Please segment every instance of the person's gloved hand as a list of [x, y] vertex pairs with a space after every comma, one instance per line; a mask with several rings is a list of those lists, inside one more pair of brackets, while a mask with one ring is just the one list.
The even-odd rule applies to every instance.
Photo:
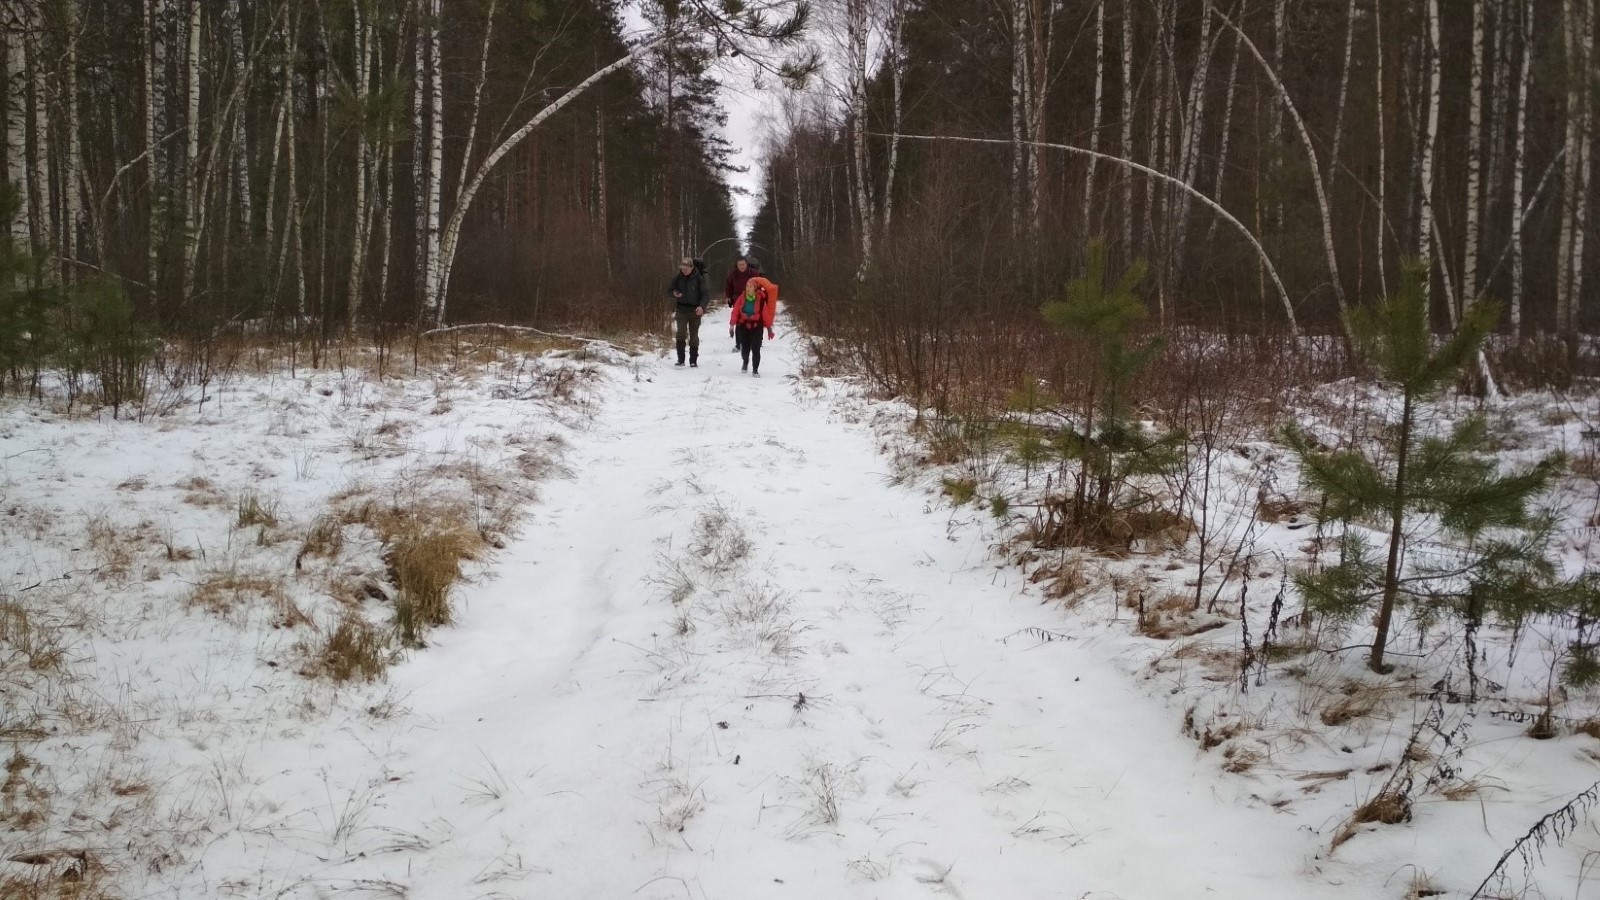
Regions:
[[768, 339], [775, 339], [775, 333], [772, 328], [767, 328], [767, 335]]
[[736, 336], [736, 327], [729, 327], [729, 337], [732, 338]]

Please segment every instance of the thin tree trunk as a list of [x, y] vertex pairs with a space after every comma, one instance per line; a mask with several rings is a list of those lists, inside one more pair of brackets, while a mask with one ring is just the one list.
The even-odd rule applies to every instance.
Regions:
[[1572, 36], [1573, 56], [1568, 77], [1576, 86], [1571, 96], [1578, 102], [1575, 109], [1569, 109], [1569, 117], [1577, 118], [1576, 163], [1577, 181], [1567, 183], [1571, 207], [1570, 269], [1565, 318], [1561, 326], [1566, 333], [1576, 335], [1581, 324], [1585, 273], [1585, 243], [1590, 214], [1590, 190], [1592, 177], [1593, 59], [1594, 29], [1593, 0], [1568, 0], [1576, 5], [1576, 17], [1567, 30]]
[[[254, 207], [249, 173], [250, 159], [247, 122], [248, 118], [248, 105], [241, 95], [239, 109], [234, 113], [232, 145], [228, 150], [232, 161], [234, 188], [238, 201], [238, 223], [242, 234], [249, 235], [253, 229]], [[238, 92], [247, 81], [248, 73], [242, 22], [243, 10], [240, 0], [230, 0], [228, 11], [229, 39], [235, 89]]]
[[78, 39], [78, 0], [64, 0], [64, 45], [62, 100], [60, 105], [64, 112], [62, 129], [67, 137], [61, 179], [62, 203], [62, 226], [61, 255], [64, 261], [62, 271], [64, 280], [72, 280], [74, 269], [72, 264], [78, 257], [78, 239], [83, 217], [83, 170], [77, 95]]
[[[1417, 257], [1433, 270], [1434, 228], [1433, 186], [1435, 151], [1441, 101], [1441, 82], [1440, 25], [1437, 0], [1427, 0], [1429, 81], [1426, 125], [1421, 136], [1420, 175], [1420, 214], [1417, 238]], [[1451, 327], [1456, 325], [1457, 313], [1452, 304], [1447, 304]], [[1425, 293], [1431, 280], [1431, 276], [1425, 284]], [[1441, 276], [1448, 277], [1448, 272], [1439, 272]]]
[[1348, 92], [1352, 68], [1357, 7], [1357, 0], [1349, 0], [1347, 11], [1347, 24], [1343, 66], [1341, 70], [1340, 81], [1333, 134], [1325, 178], [1331, 186], [1336, 182], [1340, 150], [1344, 129]]
[[428, 187], [426, 200], [427, 276], [425, 296], [429, 305], [424, 320], [443, 325], [443, 307], [441, 302], [441, 215], [443, 148], [443, 94], [440, 37], [442, 0], [432, 0], [428, 27], [428, 61], [431, 78], [429, 86], [430, 113], [428, 147]]
[[[1216, 178], [1213, 196], [1220, 204], [1223, 200], [1231, 139], [1232, 122], [1235, 105], [1238, 70], [1242, 49], [1238, 36], [1236, 35], [1226, 91], [1225, 110], [1220, 136], [1220, 144], [1216, 167]], [[1219, 223], [1214, 217], [1208, 226], [1207, 243], [1214, 241], [1215, 233]]]
[[302, 233], [302, 216], [298, 187], [297, 142], [297, 112], [294, 107], [293, 88], [293, 65], [298, 51], [297, 40], [298, 24], [290, 24], [288, 31], [287, 43], [288, 51], [283, 86], [283, 100], [286, 111], [285, 126], [285, 169], [287, 178], [284, 235], [278, 271], [283, 272], [291, 251], [294, 258], [295, 301], [294, 314], [297, 321], [306, 315], [306, 289]]
[[200, 129], [202, 0], [190, 0], [187, 30], [186, 83], [187, 100], [185, 120], [186, 136], [184, 163], [184, 244], [181, 300], [187, 302], [192, 298], [195, 279], [195, 268], [200, 236], [196, 223], [201, 200], [199, 187], [200, 165], [199, 153]]
[[1384, 45], [1384, 19], [1396, 5], [1391, 2], [1387, 8], [1383, 6], [1384, 0], [1373, 0], [1375, 80], [1378, 127], [1377, 155], [1378, 159], [1377, 184], [1377, 198], [1378, 226], [1375, 230], [1380, 293], [1387, 296], [1386, 262], [1387, 246], [1386, 235], [1393, 225], [1388, 213], [1387, 186], [1389, 180], [1387, 154], [1389, 136], [1394, 133], [1393, 74], [1386, 78], [1385, 71], [1386, 58], [1393, 51]]
[[44, 70], [44, 56], [41, 46], [43, 34], [39, 11], [30, 16], [30, 28], [24, 39], [30, 42], [29, 58], [30, 62], [29, 95], [33, 110], [33, 155], [29, 180], [35, 190], [35, 207], [33, 215], [36, 223], [37, 248], [51, 260], [44, 268], [52, 281], [60, 281], [59, 248], [56, 237], [54, 183], [51, 161], [51, 132], [47, 98], [48, 87]]
[[[1011, 0], [1012, 69], [1011, 74], [1011, 125], [1012, 147], [1011, 176], [1011, 222], [1013, 239], [1021, 234], [1024, 199], [1025, 129], [1026, 103], [1025, 92], [1029, 76], [1027, 53], [1030, 34], [1027, 26], [1028, 0]], [[854, 51], [855, 37], [852, 29], [852, 77], [855, 77]], [[853, 6], [865, 6], [864, 0], [848, 0]]]
[[487, 78], [488, 63], [493, 36], [497, 0], [489, 0], [485, 29], [482, 44], [478, 79], [475, 83], [468, 130], [458, 175], [457, 189], [454, 202], [459, 204], [461, 194], [466, 182], [475, 145], [482, 104], [482, 97]]
[[1512, 163], [1512, 191], [1511, 252], [1512, 282], [1509, 318], [1513, 337], [1520, 337], [1522, 328], [1524, 279], [1523, 214], [1523, 200], [1526, 164], [1526, 132], [1529, 85], [1531, 74], [1533, 31], [1533, 2], [1524, 0], [1518, 19], [1521, 50]]
[[367, 131], [369, 116], [367, 105], [367, 88], [372, 62], [371, 44], [374, 30], [369, 18], [363, 14], [362, 3], [358, 2], [352, 5], [353, 23], [354, 77], [353, 82], [357, 121], [356, 134], [357, 152], [354, 185], [352, 249], [347, 282], [346, 331], [353, 332], [360, 316], [367, 238], [367, 194], [372, 161], [371, 148]]
[[1374, 673], [1384, 674], [1389, 670], [1385, 662], [1385, 653], [1398, 593], [1400, 556], [1407, 499], [1407, 465], [1413, 420], [1413, 399], [1408, 391], [1404, 396], [1397, 454], [1395, 490], [1391, 512], [1391, 525], [1382, 596], [1376, 624], [1376, 632], [1369, 660], [1369, 667]]
[[[1133, 48], [1134, 41], [1133, 0], [1124, 0], [1123, 7], [1121, 61], [1122, 88], [1120, 114], [1122, 119], [1121, 140], [1121, 156], [1130, 161], [1133, 157], [1134, 88], [1132, 78]], [[1127, 259], [1131, 260], [1137, 253], [1133, 242], [1134, 226], [1134, 188], [1133, 179], [1125, 177], [1123, 181], [1123, 245]]]
[[144, 129], [146, 166], [148, 174], [147, 190], [148, 198], [146, 284], [153, 298], [157, 291], [157, 276], [160, 228], [159, 223], [160, 188], [162, 174], [159, 158], [161, 150], [157, 124], [156, 108], [161, 90], [156, 63], [160, 41], [158, 12], [160, 0], [143, 0], [142, 9], [146, 45], [142, 49], [144, 97]]
[[1460, 303], [1466, 304], [1478, 293], [1477, 262], [1481, 251], [1479, 222], [1481, 198], [1481, 165], [1480, 144], [1482, 137], [1483, 74], [1485, 59], [1485, 29], [1483, 0], [1472, 0], [1473, 38], [1469, 98], [1469, 130], [1466, 143], [1467, 169], [1465, 224], [1465, 245], [1463, 251]]
[[[1198, 184], [1200, 159], [1209, 90], [1211, 62], [1220, 36], [1213, 37], [1212, 17], [1204, 16], [1202, 23], [1196, 62], [1190, 85], [1185, 115], [1182, 120], [1182, 137], [1178, 167], [1178, 176], [1181, 181], [1191, 184]], [[1177, 209], [1172, 226], [1173, 237], [1166, 257], [1169, 270], [1181, 267], [1185, 256], [1188, 236], [1188, 221], [1192, 204], [1190, 195], [1170, 190], [1169, 205]]]
[[[1098, 152], [1100, 132], [1103, 120], [1103, 112], [1105, 61], [1105, 34], [1106, 0], [1097, 0], [1095, 41], [1096, 45], [1096, 60], [1093, 115], [1088, 147], [1090, 151]], [[1092, 156], [1087, 163], [1083, 204], [1083, 233], [1086, 238], [1094, 233], [1092, 218], [1092, 206], [1095, 183], [1096, 160]]]
[[0, 102], [4, 104], [6, 123], [6, 175], [17, 187], [19, 205], [8, 227], [12, 239], [18, 247], [29, 248], [33, 246], [30, 226], [29, 201], [31, 194], [30, 167], [27, 160], [27, 85], [29, 63], [23, 32], [18, 29], [4, 29], [6, 61], [4, 90]]
[[[859, 219], [860, 260], [857, 272], [857, 281], [864, 281], [872, 263], [874, 210], [870, 194], [871, 177], [867, 149], [867, 110], [866, 95], [869, 73], [867, 0], [848, 0], [847, 15], [848, 19], [850, 112], [857, 204]], [[1012, 105], [1016, 113], [1016, 97]], [[1013, 209], [1014, 222], [1018, 213]]]
[[[1283, 107], [1279, 104], [1272, 104], [1268, 110], [1268, 146], [1271, 150], [1271, 164], [1272, 180], [1275, 185], [1280, 182], [1283, 163]], [[1274, 0], [1273, 15], [1273, 58], [1270, 66], [1273, 80], [1277, 81], [1276, 73], [1282, 71], [1282, 61], [1287, 32], [1287, 0]], [[1281, 187], [1275, 194], [1272, 204], [1272, 221], [1281, 232], [1284, 226], [1285, 206], [1280, 195]], [[1278, 83], [1278, 88], [1287, 103], [1287, 94]]]
[[1030, 47], [1030, 58], [1032, 73], [1028, 94], [1029, 103], [1028, 134], [1029, 139], [1027, 176], [1029, 247], [1031, 253], [1036, 254], [1038, 249], [1038, 236], [1041, 223], [1042, 179], [1042, 154], [1038, 142], [1042, 140], [1046, 125], [1046, 113], [1050, 82], [1049, 66], [1053, 50], [1057, 4], [1051, 0], [1030, 0], [1029, 16], [1033, 38]]
[[893, 214], [895, 183], [899, 154], [899, 132], [901, 127], [903, 108], [903, 88], [905, 69], [905, 51], [903, 43], [903, 28], [906, 16], [906, 0], [891, 0], [890, 44], [886, 51], [891, 80], [892, 104], [892, 127], [894, 134], [890, 139], [883, 195], [882, 234], [887, 240], [892, 222]]

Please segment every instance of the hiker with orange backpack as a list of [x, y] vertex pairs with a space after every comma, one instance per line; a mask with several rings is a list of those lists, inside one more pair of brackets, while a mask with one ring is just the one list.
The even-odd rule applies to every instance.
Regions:
[[775, 339], [773, 328], [778, 297], [778, 286], [765, 277], [758, 275], [750, 278], [745, 284], [743, 296], [734, 303], [730, 316], [730, 332], [734, 335], [741, 354], [741, 371], [750, 371], [753, 376], [759, 377], [763, 329], [768, 339]]

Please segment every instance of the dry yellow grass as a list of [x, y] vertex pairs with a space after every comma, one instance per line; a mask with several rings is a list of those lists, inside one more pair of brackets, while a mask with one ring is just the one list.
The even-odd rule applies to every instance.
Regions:
[[339, 683], [355, 681], [368, 682], [378, 679], [384, 674], [392, 657], [389, 641], [385, 634], [376, 628], [358, 611], [347, 610], [333, 627], [320, 635], [317, 643], [303, 647], [309, 661], [303, 673], [312, 677], [324, 677]]
[[189, 596], [190, 604], [224, 617], [246, 611], [251, 604], [264, 603], [273, 610], [273, 626], [290, 628], [311, 624], [311, 620], [287, 594], [282, 577], [256, 573], [248, 573], [235, 570], [217, 570], [205, 575]]

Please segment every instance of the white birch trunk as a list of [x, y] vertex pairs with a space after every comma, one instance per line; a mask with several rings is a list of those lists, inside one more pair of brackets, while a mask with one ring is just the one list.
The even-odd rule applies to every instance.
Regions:
[[[248, 105], [241, 96], [240, 107], [233, 117], [232, 145], [229, 149], [234, 187], [238, 205], [238, 223], [242, 233], [248, 235], [252, 229], [254, 218], [254, 206], [249, 173], [250, 158], [246, 112]], [[230, 0], [228, 10], [229, 40], [235, 90], [240, 92], [248, 77], [242, 19], [243, 15], [242, 0]]]
[[146, 284], [153, 295], [157, 289], [157, 278], [159, 239], [158, 217], [159, 213], [161, 170], [159, 163], [160, 141], [156, 112], [161, 85], [157, 78], [156, 61], [160, 42], [158, 13], [160, 0], [143, 0], [142, 9], [146, 45], [142, 52], [144, 99], [144, 130], [146, 167], [148, 174], [147, 192], [149, 197], [147, 236]]
[[[1011, 177], [1012, 192], [1011, 201], [1011, 222], [1013, 238], [1021, 234], [1024, 197], [1023, 172], [1025, 161], [1025, 127], [1026, 103], [1024, 95], [1028, 78], [1027, 51], [1029, 40], [1027, 24], [1027, 0], [1011, 0], [1012, 69], [1011, 74], [1011, 124], [1012, 146]], [[864, 0], [849, 0], [854, 5], [864, 5]], [[852, 49], [855, 43], [852, 33]]]
[[62, 129], [66, 137], [61, 180], [62, 202], [62, 224], [61, 255], [63, 259], [63, 278], [70, 280], [75, 272], [74, 265], [79, 253], [78, 240], [83, 220], [82, 152], [80, 138], [77, 93], [78, 0], [67, 0], [63, 3], [65, 52], [63, 57], [62, 98], [60, 106], [64, 113]]
[[414, 0], [410, 7], [413, 19], [412, 142], [413, 207], [414, 211], [413, 238], [415, 290], [425, 306], [428, 301], [425, 291], [430, 282], [429, 261], [427, 253], [426, 195], [427, 187], [427, 170], [425, 165], [427, 141], [424, 113], [427, 87], [426, 40], [427, 0]]
[[[1178, 179], [1189, 184], [1197, 184], [1210, 78], [1210, 66], [1220, 37], [1213, 37], [1212, 17], [1204, 16], [1202, 23], [1196, 65], [1191, 81], [1185, 114], [1181, 123], [1182, 135], [1178, 165]], [[1185, 256], [1192, 196], [1183, 192], [1173, 192], [1169, 204], [1175, 206], [1177, 211], [1172, 225], [1173, 235], [1167, 257], [1169, 267], [1180, 267]]]
[[474, 89], [468, 132], [459, 170], [457, 186], [454, 202], [459, 204], [462, 190], [465, 186], [474, 149], [481, 111], [483, 92], [487, 77], [487, 69], [493, 35], [497, 0], [490, 0], [487, 10], [487, 17], [481, 51], [479, 73]]
[[428, 182], [426, 202], [427, 272], [425, 295], [428, 299], [427, 319], [443, 324], [443, 309], [440, 285], [441, 217], [443, 152], [443, 94], [440, 37], [442, 0], [432, 0], [428, 25], [428, 61], [431, 78], [429, 86], [430, 116], [428, 136]]
[[890, 68], [892, 99], [892, 126], [894, 133], [890, 140], [883, 194], [882, 234], [887, 240], [893, 217], [894, 194], [903, 108], [903, 86], [905, 70], [905, 52], [903, 44], [903, 28], [906, 16], [906, 0], [891, 0], [890, 44], [887, 50], [887, 63]]
[[[1134, 88], [1132, 78], [1132, 64], [1134, 37], [1133, 0], [1124, 0], [1123, 5], [1121, 69], [1121, 154], [1124, 159], [1132, 160], [1133, 154]], [[1123, 245], [1127, 259], [1131, 260], [1136, 254], [1133, 238], [1134, 228], [1134, 188], [1132, 179], [1123, 178]]]
[[[1282, 168], [1283, 124], [1283, 110], [1280, 104], [1272, 104], [1268, 111], [1268, 146], [1271, 150], [1272, 170], [1275, 182]], [[1273, 59], [1270, 67], [1274, 73], [1282, 71], [1282, 59], [1287, 30], [1287, 0], [1274, 0], [1273, 15]], [[1281, 231], [1284, 225], [1284, 205], [1281, 200], [1275, 199], [1272, 205], [1272, 218], [1276, 227]]]
[[47, 99], [48, 88], [44, 70], [44, 55], [41, 48], [42, 26], [35, 12], [25, 39], [30, 43], [29, 97], [33, 113], [33, 154], [29, 179], [35, 194], [34, 218], [37, 249], [48, 255], [50, 262], [44, 267], [53, 280], [60, 280], [59, 245], [56, 237], [51, 146], [51, 130]]
[[[1388, 176], [1387, 149], [1388, 135], [1385, 126], [1388, 121], [1385, 108], [1385, 72], [1384, 68], [1385, 50], [1383, 34], [1383, 13], [1381, 7], [1384, 0], [1373, 0], [1373, 6], [1375, 78], [1374, 82], [1378, 128], [1377, 210], [1379, 223], [1388, 222], [1387, 182]], [[1379, 275], [1380, 294], [1387, 296], [1386, 259], [1387, 244], [1385, 236], [1386, 226], [1382, 224], [1373, 230], [1376, 237], [1376, 258]]]
[[1485, 28], [1483, 0], [1472, 0], [1473, 39], [1469, 96], [1469, 130], [1466, 143], [1467, 165], [1465, 224], [1465, 245], [1463, 249], [1460, 303], [1468, 303], [1477, 293], [1477, 263], [1480, 252], [1481, 164], [1480, 144], [1482, 136], [1483, 73], [1485, 60]]
[[1334, 184], [1337, 178], [1340, 149], [1344, 128], [1349, 85], [1352, 67], [1357, 7], [1357, 0], [1349, 0], [1347, 11], [1347, 24], [1343, 66], [1341, 72], [1332, 142], [1325, 177], [1330, 185]]
[[[1098, 152], [1100, 132], [1103, 121], [1103, 103], [1104, 97], [1106, 0], [1097, 0], [1095, 40], [1096, 44], [1096, 63], [1092, 125], [1089, 137], [1089, 151]], [[1094, 234], [1092, 208], [1096, 171], [1096, 159], [1090, 156], [1087, 165], [1083, 203], [1084, 237]]]
[[1583, 94], [1580, 88], [1578, 23], [1575, 0], [1562, 0], [1562, 29], [1566, 61], [1567, 103], [1564, 141], [1563, 192], [1558, 243], [1558, 261], [1556, 277], [1556, 328], [1563, 334], [1570, 330], [1575, 305], [1572, 290], [1573, 253], [1579, 180], [1578, 170], [1581, 158], [1578, 147], [1581, 138]]
[[[1221, 131], [1213, 196], [1219, 203], [1223, 201], [1231, 139], [1232, 120], [1235, 106], [1239, 64], [1242, 48], [1236, 34], [1225, 96], [1225, 109]], [[1213, 241], [1219, 222], [1214, 217], [1209, 224], [1206, 241], [1209, 243]]]
[[363, 14], [363, 3], [357, 2], [353, 4], [354, 96], [357, 113], [356, 141], [357, 153], [354, 188], [352, 249], [347, 284], [346, 331], [352, 333], [357, 324], [362, 300], [368, 224], [367, 198], [372, 159], [368, 132], [367, 88], [372, 62], [371, 44], [374, 31], [369, 18]]
[[1564, 324], [1569, 333], [1576, 333], [1581, 323], [1585, 274], [1585, 244], [1590, 215], [1590, 200], [1592, 173], [1592, 154], [1593, 94], [1594, 0], [1576, 0], [1578, 16], [1574, 24], [1575, 72], [1571, 77], [1578, 82], [1579, 107], [1575, 114], [1579, 117], [1577, 152], [1577, 182], [1568, 189], [1573, 195], [1571, 269], [1569, 289], [1568, 318]]
[[6, 61], [4, 93], [0, 100], [6, 111], [6, 143], [5, 148], [8, 180], [12, 181], [18, 192], [19, 207], [8, 225], [10, 237], [18, 248], [31, 248], [32, 240], [30, 229], [29, 198], [31, 194], [27, 153], [27, 92], [26, 83], [28, 68], [24, 37], [20, 29], [4, 29]]
[[[860, 259], [857, 275], [858, 282], [864, 280], [870, 268], [872, 258], [874, 210], [870, 195], [870, 172], [867, 148], [866, 96], [869, 61], [867, 51], [868, 21], [866, 0], [848, 0], [849, 81], [852, 146], [856, 176], [855, 185], [859, 221]], [[1013, 209], [1014, 220], [1018, 212]]]
[[[1426, 123], [1420, 138], [1420, 207], [1417, 240], [1417, 258], [1433, 269], [1434, 246], [1433, 242], [1434, 224], [1433, 188], [1435, 149], [1441, 101], [1441, 78], [1440, 25], [1437, 0], [1427, 0], [1427, 15], [1429, 69], [1427, 115]], [[1457, 311], [1447, 303], [1452, 330], [1456, 325]], [[1440, 276], [1448, 279], [1448, 272], [1439, 272]]]
[[186, 301], [192, 297], [195, 278], [195, 266], [200, 237], [197, 221], [199, 205], [201, 200], [199, 187], [200, 163], [201, 38], [202, 20], [202, 0], [189, 0], [185, 86], [187, 97], [185, 120], [186, 137], [184, 163], [184, 248], [183, 289], [182, 298]]
[[1512, 282], [1509, 315], [1512, 337], [1520, 337], [1522, 329], [1524, 276], [1523, 235], [1523, 203], [1526, 163], [1526, 126], [1529, 83], [1531, 79], [1531, 70], [1533, 31], [1533, 2], [1525, 0], [1518, 16], [1521, 51], [1512, 157], [1511, 252]]
[[1041, 0], [1031, 0], [1029, 15], [1033, 37], [1030, 53], [1032, 75], [1027, 91], [1029, 103], [1026, 188], [1028, 197], [1028, 223], [1031, 251], [1037, 253], [1038, 246], [1037, 239], [1041, 223], [1042, 179], [1042, 149], [1039, 145], [1045, 129], [1047, 101], [1051, 79], [1050, 66], [1053, 51], [1055, 14], [1058, 4], [1052, 0], [1043, 0], [1041, 9]]

